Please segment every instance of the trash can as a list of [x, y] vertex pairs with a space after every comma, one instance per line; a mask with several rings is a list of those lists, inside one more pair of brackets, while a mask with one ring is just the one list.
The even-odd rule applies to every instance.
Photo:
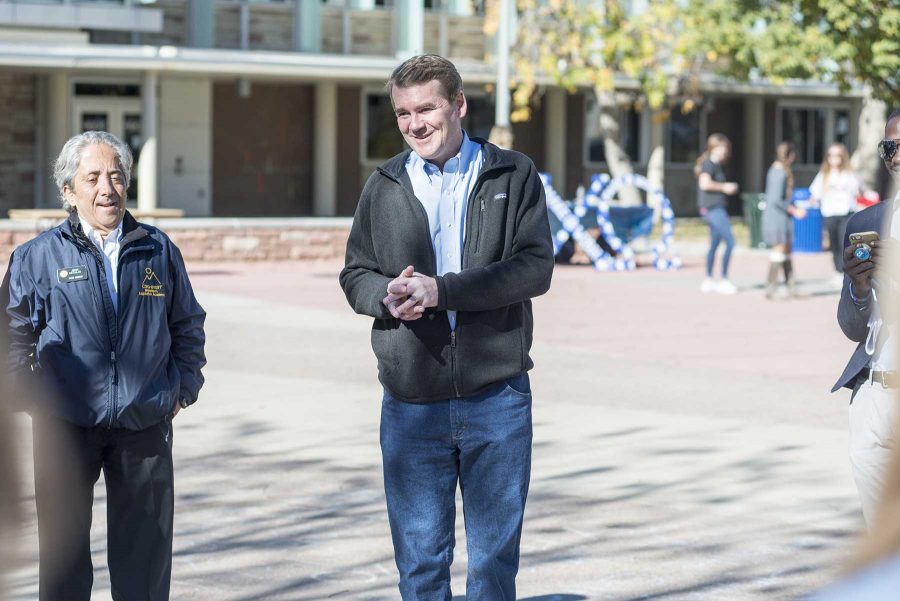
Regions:
[[765, 248], [765, 244], [762, 240], [762, 214], [766, 204], [766, 196], [762, 193], [743, 193], [741, 197], [743, 201], [743, 214], [750, 233], [750, 246], [753, 248]]
[[792, 195], [792, 203], [796, 206], [807, 210], [806, 216], [802, 219], [793, 219], [793, 240], [792, 251], [798, 253], [816, 253], [822, 251], [822, 216], [819, 208], [811, 206], [809, 201], [810, 193], [808, 188], [797, 188]]

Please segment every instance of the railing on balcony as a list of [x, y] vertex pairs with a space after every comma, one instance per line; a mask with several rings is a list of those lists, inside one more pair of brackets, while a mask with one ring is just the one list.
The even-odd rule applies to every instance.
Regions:
[[[395, 13], [392, 0], [326, 0], [321, 7], [319, 29], [321, 52], [331, 54], [384, 56], [393, 56], [395, 48]], [[262, 50], [287, 52], [295, 49], [294, 30], [295, 4], [294, 0], [215, 0], [214, 47], [226, 49]], [[466, 11], [451, 8], [448, 3], [462, 0], [426, 0], [424, 26], [424, 50], [455, 58], [484, 59], [486, 47], [480, 1]], [[135, 34], [129, 37], [109, 32], [96, 32], [91, 35], [94, 43], [134, 43], [139, 44], [189, 46], [187, 0], [121, 0], [121, 2], [139, 4], [162, 10], [164, 22], [161, 31]]]
[[109, 31], [155, 32], [162, 28], [163, 22], [161, 11], [135, 1], [124, 0], [116, 1], [76, 0], [0, 0], [0, 27], [70, 30], [91, 29]]

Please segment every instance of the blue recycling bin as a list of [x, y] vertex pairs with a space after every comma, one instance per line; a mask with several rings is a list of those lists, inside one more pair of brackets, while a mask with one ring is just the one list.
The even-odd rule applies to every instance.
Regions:
[[792, 202], [795, 206], [805, 208], [807, 213], [804, 219], [793, 219], [793, 240], [792, 251], [798, 253], [817, 253], [822, 251], [822, 217], [820, 209], [809, 206], [810, 192], [808, 188], [798, 188], [793, 191]]

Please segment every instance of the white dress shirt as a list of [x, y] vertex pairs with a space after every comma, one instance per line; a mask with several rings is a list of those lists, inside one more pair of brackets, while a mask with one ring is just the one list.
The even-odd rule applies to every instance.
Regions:
[[114, 309], [118, 311], [118, 287], [117, 268], [119, 259], [122, 231], [121, 223], [104, 239], [83, 219], [79, 215], [79, 220], [86, 236], [100, 251], [103, 261], [109, 291]]
[[[897, 347], [900, 342], [898, 338], [898, 329], [897, 324], [885, 325], [883, 323], [878, 301], [880, 300], [876, 290], [873, 311], [873, 318], [870, 322], [870, 339], [873, 346], [879, 337], [883, 338], [883, 344], [879, 342], [880, 348], [872, 354], [870, 366], [873, 371], [894, 371], [898, 369]], [[900, 192], [894, 200], [893, 212], [890, 229], [890, 237], [894, 240], [900, 241]], [[897, 280], [894, 273], [880, 276], [882, 286], [896, 284]], [[867, 340], [867, 346], [871, 342]], [[897, 290], [891, 291], [896, 294]]]

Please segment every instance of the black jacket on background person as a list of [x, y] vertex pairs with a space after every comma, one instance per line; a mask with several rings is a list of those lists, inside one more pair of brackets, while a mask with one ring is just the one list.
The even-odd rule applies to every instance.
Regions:
[[195, 402], [203, 382], [205, 313], [196, 300], [180, 252], [167, 236], [154, 227], [138, 223], [129, 213], [124, 216], [118, 270], [118, 312], [114, 311], [101, 254], [83, 232], [75, 212], [64, 222], [14, 250], [0, 293], [9, 343], [9, 372], [16, 380], [32, 380], [42, 392], [18, 408], [56, 417], [82, 428], [100, 426], [142, 430], [162, 421], [183, 398], [185, 404]]
[[[554, 263], [552, 243], [543, 187], [533, 163], [523, 154], [501, 149], [480, 139], [473, 139], [483, 146], [484, 162], [468, 201], [461, 272], [437, 276], [438, 307], [428, 309], [419, 320], [405, 321], [393, 318], [382, 303], [389, 283], [409, 265], [425, 275], [436, 277], [436, 263], [426, 211], [414, 194], [406, 168], [409, 150], [394, 157], [372, 174], [362, 192], [347, 245], [346, 262], [339, 281], [354, 311], [374, 317], [372, 345], [378, 361], [379, 379], [392, 395], [409, 402], [425, 402], [472, 395], [533, 368], [529, 353], [532, 342], [533, 320], [530, 299], [549, 290]], [[458, 311], [455, 332], [451, 333], [447, 310]]]

